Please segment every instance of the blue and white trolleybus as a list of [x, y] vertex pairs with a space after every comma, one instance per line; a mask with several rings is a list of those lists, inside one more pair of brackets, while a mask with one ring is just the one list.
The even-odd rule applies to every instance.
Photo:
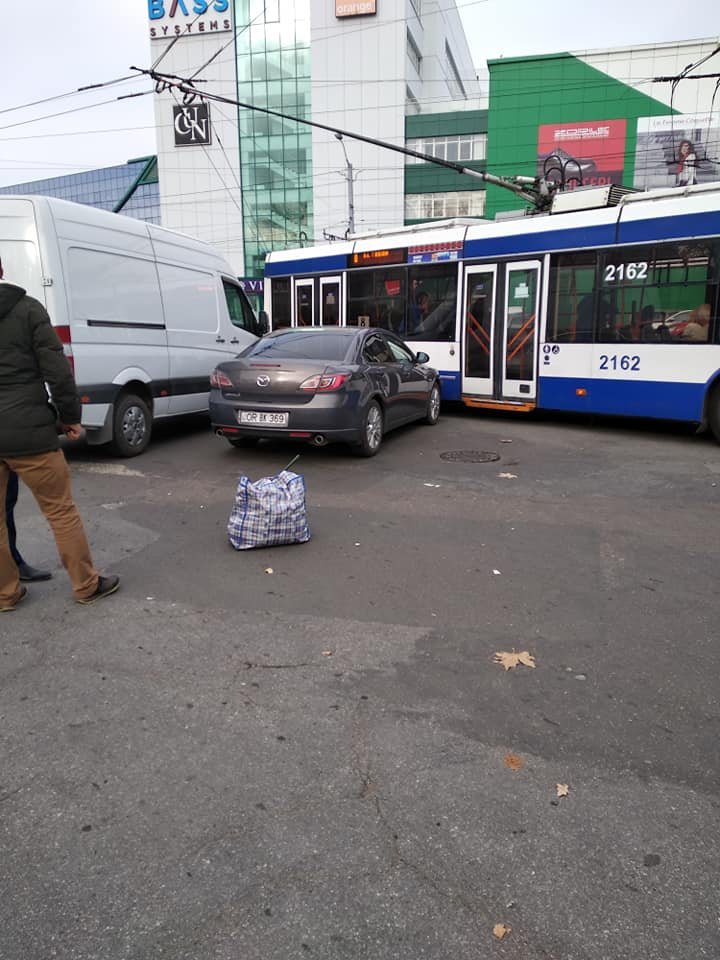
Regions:
[[552, 213], [494, 221], [459, 220], [434, 223], [267, 255], [265, 271], [265, 302], [272, 329], [305, 325], [365, 325], [393, 330], [419, 352], [425, 352], [439, 372], [444, 397], [473, 407], [515, 410], [543, 409], [707, 422], [720, 441], [720, 329], [718, 299], [720, 275], [720, 183], [629, 194], [612, 187], [580, 189], [555, 196]]

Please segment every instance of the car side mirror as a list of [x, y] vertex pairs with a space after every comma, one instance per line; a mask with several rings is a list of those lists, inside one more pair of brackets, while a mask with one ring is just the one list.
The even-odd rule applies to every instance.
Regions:
[[430, 358], [428, 354], [424, 352], [418, 352], [415, 356], [415, 362], [418, 364], [425, 364], [429, 362]]
[[259, 314], [258, 321], [258, 326], [259, 336], [263, 336], [268, 333], [270, 328], [268, 315], [266, 311], [262, 310]]

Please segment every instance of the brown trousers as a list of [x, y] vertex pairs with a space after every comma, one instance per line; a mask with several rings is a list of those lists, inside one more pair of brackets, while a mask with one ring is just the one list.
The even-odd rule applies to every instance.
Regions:
[[[71, 580], [75, 599], [86, 599], [96, 590], [99, 576], [94, 566], [80, 516], [71, 494], [70, 472], [63, 453], [58, 451], [19, 457], [0, 457], [0, 504], [4, 504], [9, 470], [13, 470], [30, 489], [53, 531], [61, 560]], [[0, 606], [11, 606], [18, 600], [21, 591], [17, 568], [10, 554], [4, 510], [0, 510]]]

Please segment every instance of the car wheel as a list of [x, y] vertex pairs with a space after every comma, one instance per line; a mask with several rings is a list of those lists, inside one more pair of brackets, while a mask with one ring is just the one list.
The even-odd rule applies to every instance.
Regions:
[[428, 399], [427, 408], [425, 418], [425, 422], [430, 425], [436, 425], [439, 419], [441, 400], [441, 394], [439, 385], [436, 381], [432, 387]]
[[360, 440], [355, 447], [355, 451], [359, 456], [372, 457], [377, 453], [381, 446], [383, 434], [383, 414], [379, 403], [373, 400], [369, 403], [362, 420]]
[[150, 442], [152, 426], [152, 418], [148, 404], [140, 397], [131, 393], [127, 393], [120, 396], [114, 408], [113, 423], [113, 438], [111, 442], [111, 449], [114, 454], [127, 458], [136, 456], [144, 452]]
[[259, 442], [260, 438], [251, 436], [233, 437], [228, 437], [225, 438], [232, 447], [237, 448], [247, 448], [256, 446]]

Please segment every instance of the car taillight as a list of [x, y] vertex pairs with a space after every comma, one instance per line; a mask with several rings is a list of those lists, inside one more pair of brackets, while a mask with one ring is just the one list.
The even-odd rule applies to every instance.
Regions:
[[299, 389], [318, 392], [326, 392], [338, 390], [349, 380], [350, 374], [330, 374], [316, 375], [307, 379], [300, 385]]
[[218, 369], [215, 369], [210, 376], [210, 385], [217, 388], [228, 387], [232, 387], [233, 384], [229, 377], [223, 372]]
[[63, 351], [68, 361], [73, 374], [75, 373], [73, 352], [72, 348], [71, 329], [69, 325], [60, 325], [53, 328], [63, 346]]

